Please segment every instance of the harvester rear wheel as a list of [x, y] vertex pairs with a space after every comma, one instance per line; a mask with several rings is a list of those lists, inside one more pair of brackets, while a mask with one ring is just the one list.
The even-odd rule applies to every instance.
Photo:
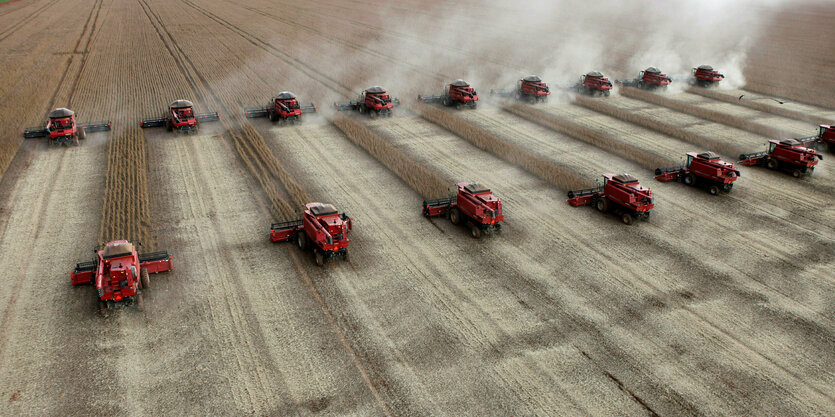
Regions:
[[768, 159], [767, 166], [770, 169], [777, 169], [779, 166], [779, 162], [775, 159]]
[[304, 231], [300, 231], [297, 235], [297, 243], [299, 247], [301, 250], [305, 250], [307, 247], [307, 239], [305, 234]]
[[444, 97], [442, 101], [442, 104], [445, 106], [450, 106], [450, 101], [448, 97]]
[[802, 172], [798, 169], [794, 169], [792, 172], [793, 177], [798, 178], [799, 178], [802, 176]]
[[449, 218], [450, 216], [450, 220], [453, 225], [459, 225], [461, 221], [461, 215], [460, 211], [457, 207], [453, 207], [450, 211]]
[[268, 111], [268, 117], [271, 122], [276, 122], [278, 119], [276, 114], [274, 111], [270, 111], [269, 113]]
[[78, 137], [79, 139], [86, 140], [87, 136], [86, 133], [86, 129], [83, 127], [82, 127], [78, 129]]
[[142, 268], [140, 272], [140, 281], [144, 290], [145, 288], [146, 290], [150, 288], [150, 279], [148, 271], [146, 268]]
[[471, 235], [472, 237], [477, 239], [481, 237], [482, 233], [480, 228], [477, 225], [473, 224], [469, 227], [471, 227]]
[[709, 193], [712, 195], [718, 195], [720, 190], [718, 186], [714, 185], [711, 185], [708, 189]]
[[596, 202], [596, 206], [597, 210], [604, 213], [608, 211], [608, 201], [606, 197], [600, 197]]
[[622, 216], [622, 220], [624, 224], [629, 225], [631, 225], [633, 222], [633, 218], [631, 214], [629, 213], [624, 213]]
[[322, 266], [324, 265], [324, 255], [321, 250], [316, 250], [315, 252], [315, 256], [316, 264], [321, 267]]
[[169, 132], [173, 131], [173, 125], [171, 121], [169, 119], [166, 123], [166, 127]]

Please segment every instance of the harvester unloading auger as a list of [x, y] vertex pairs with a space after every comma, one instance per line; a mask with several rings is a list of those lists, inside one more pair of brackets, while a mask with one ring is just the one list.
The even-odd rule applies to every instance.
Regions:
[[603, 185], [598, 187], [568, 191], [568, 204], [575, 206], [593, 205], [599, 211], [603, 213], [611, 212], [620, 216], [624, 224], [631, 225], [635, 219], [648, 220], [650, 216], [650, 211], [654, 206], [651, 190], [639, 184], [638, 179], [628, 174], [603, 174]]
[[504, 219], [501, 201], [486, 187], [480, 184], [468, 182], [461, 182], [455, 185], [457, 189], [456, 195], [446, 198], [427, 200], [423, 201], [422, 212], [425, 217], [438, 217], [445, 216], [449, 218], [452, 224], [457, 225], [464, 224], [468, 226], [474, 238], [479, 238], [485, 233], [489, 234], [501, 232], [501, 223]]
[[252, 107], [244, 109], [246, 118], [254, 118], [267, 117], [270, 121], [282, 124], [291, 124], [300, 123], [302, 114], [316, 112], [316, 106], [312, 103], [305, 105], [300, 105], [296, 97], [292, 92], [284, 91], [271, 98], [268, 104], [263, 107]]
[[547, 84], [543, 82], [539, 76], [535, 75], [531, 75], [518, 80], [515, 89], [491, 89], [489, 94], [504, 97], [512, 97], [520, 101], [526, 101], [532, 103], [541, 102], [545, 102], [551, 93]]
[[193, 103], [188, 100], [176, 100], [169, 104], [167, 112], [162, 117], [146, 119], [140, 122], [140, 127], [145, 128], [160, 127], [165, 126], [168, 131], [175, 131], [190, 134], [195, 134], [198, 132], [200, 123], [219, 121], [219, 116], [217, 112], [195, 113]]
[[459, 110], [465, 107], [475, 109], [477, 106], [478, 94], [474, 88], [468, 83], [462, 79], [458, 79], [444, 86], [443, 94], [437, 95], [418, 95], [417, 100], [424, 103], [441, 103], [445, 106], [453, 106]]
[[48, 143], [51, 145], [79, 145], [79, 139], [86, 139], [86, 134], [90, 132], [107, 131], [111, 130], [111, 121], [102, 121], [87, 123], [77, 123], [75, 112], [66, 108], [59, 108], [51, 111], [48, 115], [48, 120], [43, 128], [25, 128], [22, 133], [24, 138], [33, 138], [48, 137]]

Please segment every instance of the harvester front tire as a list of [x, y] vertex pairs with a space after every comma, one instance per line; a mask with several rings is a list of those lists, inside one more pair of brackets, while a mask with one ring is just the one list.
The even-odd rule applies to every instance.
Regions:
[[630, 213], [624, 213], [622, 216], [622, 220], [624, 224], [629, 225], [633, 224], [634, 219]]
[[307, 246], [307, 239], [305, 234], [304, 231], [300, 231], [297, 235], [297, 243], [300, 249], [302, 250], [306, 250]]
[[444, 97], [442, 101], [442, 104], [447, 107], [450, 106], [450, 101], [448, 97]]
[[150, 288], [150, 279], [148, 271], [146, 268], [142, 268], [140, 272], [140, 281], [144, 290], [146, 290]]
[[798, 178], [800, 178], [802, 176], [802, 172], [798, 169], [796, 169], [792, 171], [792, 173], [793, 177]]
[[462, 106], [460, 102], [459, 102], [455, 104], [455, 108], [460, 111], [462, 108]]
[[596, 205], [596, 209], [600, 212], [604, 213], [608, 211], [608, 201], [606, 197], [602, 197], [597, 200]]
[[321, 267], [322, 266], [324, 265], [324, 255], [321, 251], [317, 250], [315, 252], [315, 256], [316, 264]]
[[360, 114], [364, 114], [366, 110], [365, 105], [363, 104], [359, 104], [361, 105], [358, 105], [357, 109]]
[[369, 114], [370, 118], [374, 119], [378, 116], [378, 112], [374, 110], [369, 110]]
[[715, 185], [711, 185], [708, 189], [708, 192], [712, 195], [718, 195], [720, 191], [719, 187]]
[[451, 223], [454, 225], [459, 225], [461, 222], [461, 215], [460, 211], [457, 207], [453, 207], [450, 211], [450, 215], [449, 215]]
[[694, 185], [696, 181], [695, 176], [691, 173], [687, 173], [683, 178], [683, 183], [690, 186]]
[[173, 125], [171, 121], [170, 120], [166, 122], [166, 129], [170, 132], [174, 131], [173, 130]]
[[779, 166], [779, 162], [775, 159], [769, 159], [767, 162], [767, 166], [769, 169], [776, 170]]

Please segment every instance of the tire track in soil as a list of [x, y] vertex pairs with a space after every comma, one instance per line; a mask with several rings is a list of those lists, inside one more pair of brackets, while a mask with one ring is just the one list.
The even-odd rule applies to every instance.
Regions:
[[57, 3], [60, 0], [53, 0], [44, 5], [40, 8], [17, 23], [12, 25], [4, 31], [0, 33], [0, 42], [10, 36], [19, 29], [23, 27], [28, 23], [35, 19], [48, 8]]
[[[736, 336], [709, 320], [705, 316], [686, 304], [675, 306], [686, 311], [717, 333], [732, 341], [740, 347], [765, 361], [785, 374], [791, 377], [824, 398], [833, 401], [832, 397], [823, 392], [816, 386], [812, 385], [803, 379], [795, 372], [776, 362]], [[694, 255], [677, 248], [676, 243], [668, 238], [660, 249], [673, 259], [685, 259], [692, 264], [700, 265], [701, 270], [714, 271], [711, 275], [720, 275], [732, 279], [725, 271], [716, 271], [714, 267], [704, 260], [700, 259]], [[637, 275], [633, 278], [654, 292], [656, 297], [665, 297], [663, 291]], [[433, 163], [443, 165], [442, 160], [449, 158], [439, 156], [449, 153], [437, 149], [440, 145], [433, 146], [439, 154], [438, 158], [432, 158]], [[643, 236], [645, 240], [658, 242], [658, 235], [654, 238], [642, 230], [635, 233]]]
[[[196, 65], [192, 62], [177, 43], [175, 39], [167, 30], [159, 17], [156, 16], [158, 22], [161, 30], [167, 34], [173, 47], [179, 52], [184, 60], [188, 63], [188, 67], [193, 71], [201, 82], [202, 86], [227, 115], [231, 116], [235, 113], [230, 112], [219, 97], [215, 94], [208, 82], [204, 79], [198, 70]], [[183, 1], [197, 11], [233, 31], [237, 30], [239, 35], [254, 45], [259, 46], [259, 42], [265, 45], [261, 48], [272, 54], [270, 50], [280, 53], [279, 51], [256, 38], [257, 42], [252, 39], [247, 39], [246, 35], [251, 35], [211, 13], [203, 10], [188, 1]], [[368, 372], [364, 364], [358, 361], [355, 352], [347, 352], [352, 357], [355, 365], [362, 375], [367, 375]], [[365, 381], [369, 389], [379, 402], [380, 398], [376, 388], [370, 380]], [[327, 315], [328, 308], [323, 299], [317, 299], [323, 314]], [[316, 78], [311, 76], [314, 79], [334, 91], [339, 92], [339, 90]], [[147, 8], [146, 14], [154, 15], [153, 11], [147, 4], [145, 0], [140, 0]], [[377, 404], [385, 412], [389, 409], [388, 405], [381, 401]], [[345, 337], [344, 333], [341, 328], [337, 327], [335, 329], [341, 337]], [[196, 93], [200, 90], [193, 83], [192, 87]], [[169, 52], [172, 52], [172, 57], [177, 61], [177, 57], [173, 52], [169, 47]], [[312, 68], [307, 67], [304, 63], [298, 62], [311, 70]], [[303, 270], [299, 270], [300, 273], [307, 273]], [[334, 81], [337, 86], [342, 85]], [[313, 72], [318, 73], [318, 71], [313, 70]], [[285, 58], [284, 61], [289, 63]], [[181, 69], [185, 67], [181, 65]], [[320, 73], [323, 77], [327, 77]], [[346, 87], [342, 87], [349, 91]], [[161, 33], [158, 34], [162, 37]]]

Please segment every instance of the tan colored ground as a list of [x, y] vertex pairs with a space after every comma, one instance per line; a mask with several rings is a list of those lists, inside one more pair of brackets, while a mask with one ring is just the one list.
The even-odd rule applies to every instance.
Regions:
[[[314, 3], [258, 0], [31, 0], [0, 5], [0, 82], [1, 168], [11, 161], [0, 183], [0, 303], [0, 415], [453, 415], [835, 415], [835, 236], [831, 153], [811, 177], [800, 180], [762, 168], [746, 168], [731, 194], [716, 197], [678, 183], [660, 183], [632, 156], [615, 154], [513, 115], [486, 92], [533, 68], [555, 68], [545, 59], [520, 60], [531, 53], [513, 40], [535, 33], [542, 26], [508, 25], [501, 40], [489, 28], [497, 15], [516, 16], [503, 2], [473, 8], [461, 22], [480, 22], [478, 31], [444, 25], [442, 16], [459, 14], [464, 5], [442, 2], [401, 1], [383, 7], [371, 0], [328, 0]], [[445, 220], [420, 217], [421, 195], [329, 122], [331, 102], [352, 97], [361, 87], [381, 83], [407, 103], [460, 75], [479, 82], [480, 109], [450, 114], [593, 181], [604, 172], [631, 172], [654, 191], [657, 206], [650, 221], [628, 227], [591, 209], [566, 205], [565, 192], [430, 122], [403, 105], [391, 119], [357, 119], [416, 162], [447, 178], [487, 183], [503, 201], [507, 218], [503, 234], [477, 241]], [[105, 319], [96, 314], [94, 290], [69, 285], [68, 270], [89, 257], [100, 236], [117, 218], [102, 215], [105, 190], [147, 185], [150, 221], [125, 233], [151, 234], [154, 246], [174, 253], [175, 271], [153, 276], [144, 311], [122, 310]], [[282, 213], [275, 203], [291, 204], [304, 194], [336, 205], [355, 219], [350, 262], [336, 260], [319, 269], [308, 252], [268, 242], [268, 225]], [[634, 153], [646, 152], [677, 160], [697, 146], [582, 107], [556, 89], [551, 101], [537, 108], [611, 136]], [[756, 151], [770, 138], [616, 94], [602, 101], [634, 114]], [[49, 107], [72, 106], [84, 120], [113, 119], [113, 132], [92, 134], [80, 147], [50, 148], [41, 140], [26, 140], [18, 150], [19, 128], [38, 124]], [[134, 129], [141, 117], [157, 115], [172, 98], [192, 98], [200, 111], [217, 110], [223, 121], [192, 136]], [[241, 110], [287, 88], [321, 109], [299, 126], [279, 127], [264, 120], [244, 121]], [[835, 106], [808, 98], [813, 85], [715, 91], [832, 120]], [[725, 112], [803, 136], [815, 133], [815, 124], [688, 92], [669, 91], [665, 97]], [[115, 140], [143, 142], [147, 171], [135, 182], [106, 182], [107, 163], [120, 160], [107, 149]], [[815, 6], [786, 20], [746, 22], [751, 27], [772, 26], [778, 34], [831, 15], [833, 8]], [[752, 79], [751, 63], [780, 70], [786, 67], [779, 48], [795, 48], [797, 39], [752, 52], [745, 78]], [[622, 50], [604, 69], [628, 74], [629, 53]], [[635, 47], [641, 29], [613, 21]], [[249, 157], [243, 148], [264, 143], [260, 155]], [[531, 41], [530, 49], [551, 45], [543, 35]], [[782, 106], [763, 94], [794, 97]], [[812, 40], [824, 50], [831, 40], [822, 35]], [[581, 20], [553, 30], [564, 35]], [[812, 59], [797, 51], [797, 66]]]

